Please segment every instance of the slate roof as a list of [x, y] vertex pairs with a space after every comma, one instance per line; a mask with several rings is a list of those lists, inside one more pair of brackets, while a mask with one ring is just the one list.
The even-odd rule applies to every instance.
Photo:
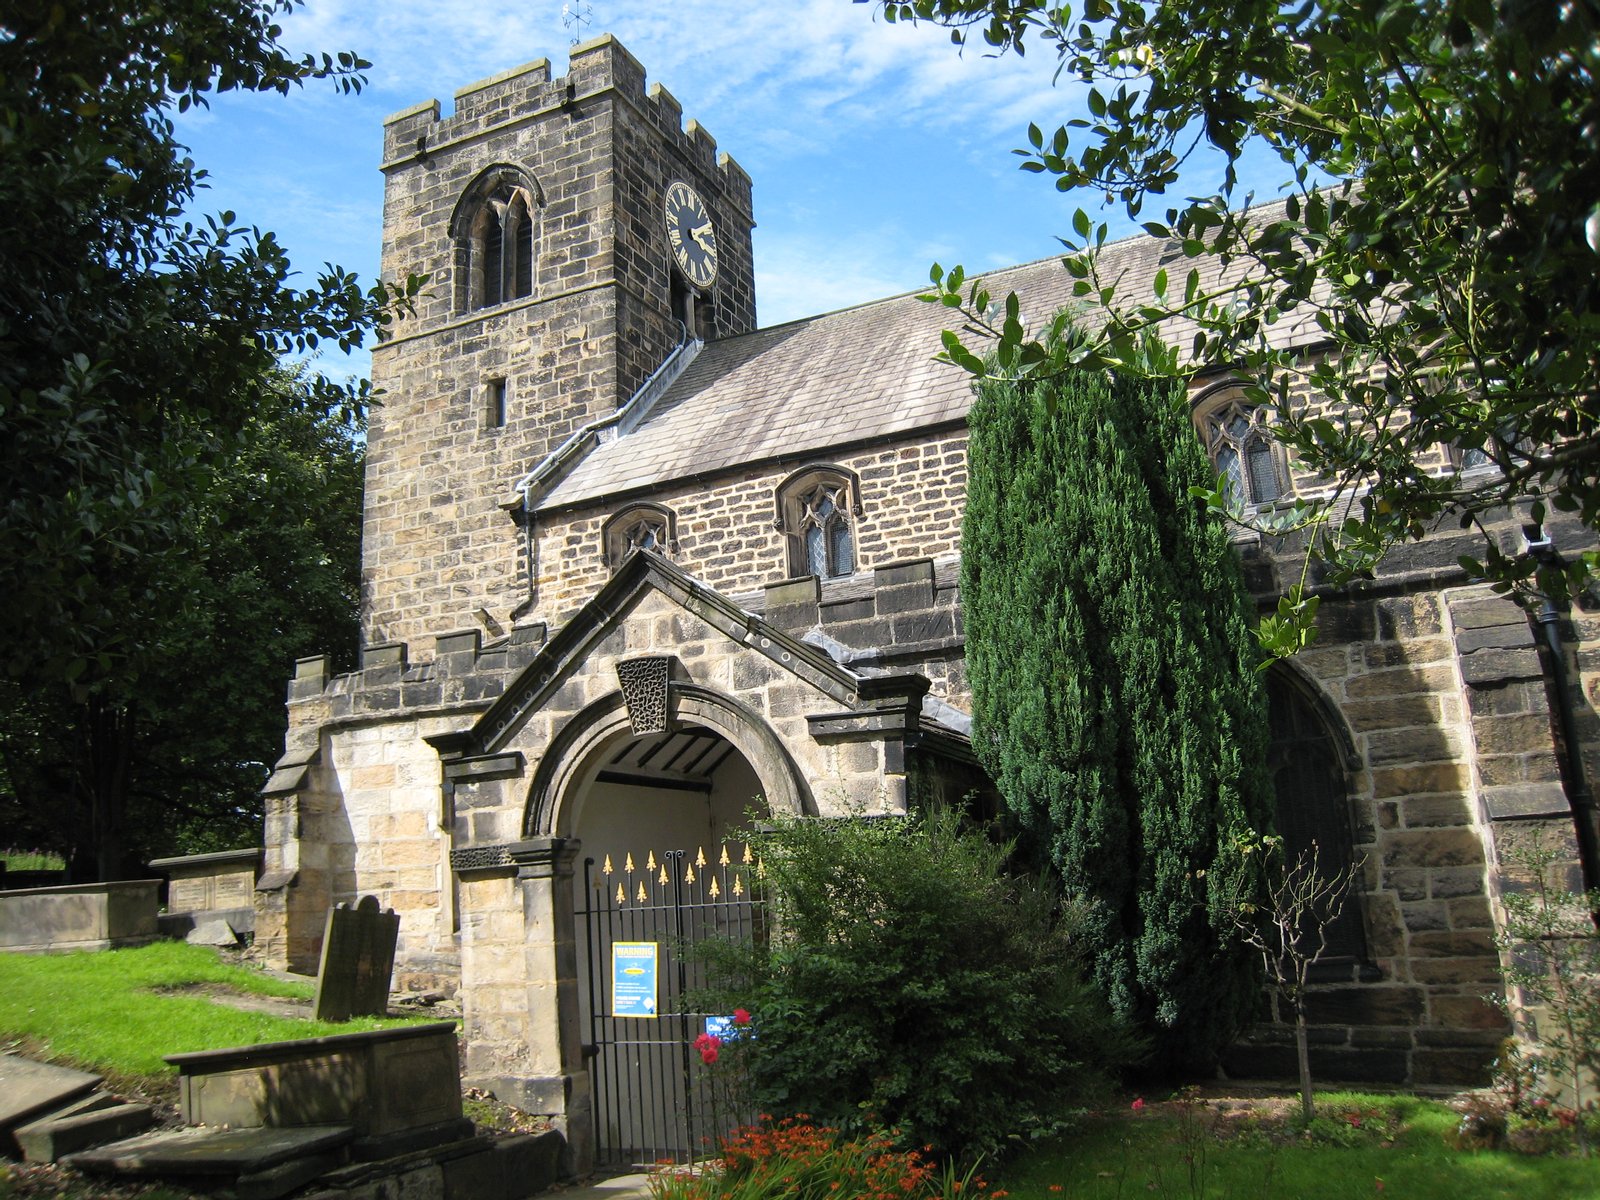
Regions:
[[[746, 464], [826, 458], [831, 450], [963, 422], [971, 402], [971, 376], [958, 368], [932, 361], [954, 312], [905, 294], [707, 344], [632, 432], [594, 447], [537, 506], [545, 512], [707, 476]], [[1105, 246], [1101, 266], [1108, 278], [1124, 277], [1127, 295], [1142, 297], [1159, 267], [1167, 264], [1173, 292], [1180, 294], [1190, 267], [1199, 267], [1206, 286], [1224, 275], [1211, 255], [1189, 261], [1168, 241], [1143, 235]], [[984, 274], [995, 299], [1017, 292], [1025, 320], [1036, 324], [1072, 302], [1072, 280], [1057, 257]], [[1179, 318], [1162, 331], [1183, 348], [1194, 334], [1192, 323]], [[1274, 329], [1274, 341], [1304, 339], [1304, 322], [1285, 322]], [[1237, 260], [1225, 273], [1236, 277], [1246, 266]]]

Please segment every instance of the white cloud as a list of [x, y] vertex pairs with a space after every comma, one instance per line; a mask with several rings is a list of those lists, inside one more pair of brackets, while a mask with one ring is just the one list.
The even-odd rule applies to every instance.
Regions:
[[[874, 21], [871, 7], [842, 0], [799, 0], [776, 5], [737, 0], [593, 0], [594, 18], [584, 36], [611, 31], [755, 179], [758, 308], [766, 324], [808, 315], [919, 287], [931, 261], [992, 265], [1052, 253], [1049, 234], [1068, 225], [1064, 209], [1047, 182], [1019, 175], [1009, 149], [1024, 142], [1027, 121], [1060, 123], [1077, 90], [1051, 87], [1052, 60], [1037, 50], [1024, 59], [958, 55], [943, 30]], [[241, 218], [274, 229], [308, 278], [328, 259], [376, 275], [382, 187], [376, 172], [384, 116], [435, 96], [448, 113], [456, 90], [540, 56], [563, 74], [571, 34], [561, 23], [562, 0], [409, 0], [314, 0], [286, 20], [285, 44], [298, 51], [354, 50], [372, 62], [367, 89], [355, 98], [314, 83], [288, 97], [222, 97], [212, 113], [182, 123], [201, 163], [215, 169], [217, 189], [200, 208], [236, 208]]]

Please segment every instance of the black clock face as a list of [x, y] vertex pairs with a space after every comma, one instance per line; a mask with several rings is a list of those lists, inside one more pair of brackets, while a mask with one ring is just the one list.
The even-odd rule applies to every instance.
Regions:
[[702, 291], [710, 288], [716, 277], [718, 260], [716, 240], [709, 211], [700, 195], [686, 183], [679, 181], [668, 186], [665, 203], [666, 227], [675, 262], [691, 284]]

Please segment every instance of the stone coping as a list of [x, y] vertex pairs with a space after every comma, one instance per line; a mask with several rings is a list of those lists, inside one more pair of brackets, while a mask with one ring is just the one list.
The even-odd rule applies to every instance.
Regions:
[[160, 879], [137, 880], [71, 884], [37, 888], [0, 891], [0, 897], [42, 896], [47, 895], [98, 895], [121, 891], [147, 890], [161, 885], [164, 881]]
[[359, 1049], [379, 1043], [437, 1036], [447, 1031], [454, 1037], [458, 1023], [448, 1021], [258, 1044], [168, 1055], [163, 1060], [179, 1068], [180, 1074], [204, 1074]]
[[170, 857], [150, 860], [146, 865], [153, 870], [167, 871], [178, 869], [230, 864], [244, 865], [257, 863], [263, 853], [262, 848], [252, 848]]

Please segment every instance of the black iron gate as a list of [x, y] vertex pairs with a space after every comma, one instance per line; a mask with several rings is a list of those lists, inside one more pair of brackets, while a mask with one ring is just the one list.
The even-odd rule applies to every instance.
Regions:
[[[704, 963], [693, 947], [710, 939], [748, 939], [764, 937], [764, 905], [759, 896], [760, 868], [747, 845], [727, 844], [710, 860], [703, 850], [623, 855], [623, 861], [584, 859], [584, 901], [580, 911], [580, 987], [593, 1091], [597, 1160], [604, 1165], [686, 1163], [705, 1155], [718, 1135], [754, 1116], [739, 1110], [738, 1096], [701, 1058], [693, 1043], [721, 1015], [688, 1011], [686, 998], [705, 983]], [[622, 942], [630, 964], [654, 962], [654, 1005], [647, 1005], [639, 993], [622, 996], [620, 1016], [616, 984], [620, 968], [612, 949]], [[636, 979], [649, 968], [642, 964], [631, 972]]]

